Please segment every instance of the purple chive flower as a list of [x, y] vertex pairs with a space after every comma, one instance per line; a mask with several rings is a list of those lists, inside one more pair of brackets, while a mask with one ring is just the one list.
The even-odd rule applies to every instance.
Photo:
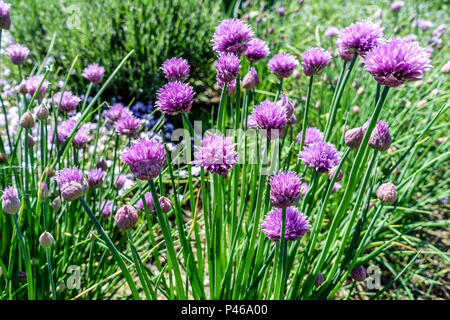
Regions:
[[281, 53], [282, 54], [277, 54], [270, 59], [268, 63], [269, 68], [272, 73], [281, 78], [286, 78], [292, 75], [295, 68], [299, 65], [299, 61], [291, 54]]
[[284, 16], [285, 14], [285, 8], [283, 7], [281, 7], [277, 9], [277, 11], [280, 16]]
[[325, 67], [327, 66], [331, 58], [329, 53], [320, 48], [314, 48], [304, 52], [301, 57], [302, 61], [302, 69], [305, 75], [307, 76], [320, 75]]
[[33, 96], [38, 89], [40, 84], [43, 83], [42, 84], [38, 93], [36, 97], [36, 99], [40, 100], [43, 99], [47, 91], [49, 83], [46, 79], [42, 83], [43, 77], [43, 75], [38, 75], [32, 77], [25, 80], [25, 86], [28, 93], [32, 96]]
[[404, 1], [395, 1], [391, 3], [391, 10], [394, 12], [398, 12], [404, 5], [405, 4]]
[[13, 44], [6, 49], [6, 53], [10, 58], [11, 59], [13, 64], [18, 65], [23, 65], [25, 60], [28, 56], [30, 52], [28, 48], [22, 45], [18, 44]]
[[121, 103], [116, 103], [112, 105], [112, 106], [106, 113], [106, 117], [112, 121], [113, 122], [117, 121], [118, 120], [123, 116], [125, 116], [132, 115], [131, 111]]
[[379, 185], [381, 186], [377, 189], [376, 194], [378, 199], [385, 203], [392, 203], [396, 201], [397, 197], [397, 191], [395, 186], [391, 181], [387, 183]]
[[304, 182], [301, 185], [301, 190], [300, 188], [301, 193], [301, 197], [304, 197], [308, 191], [309, 187], [308, 183]]
[[123, 188], [126, 181], [126, 176], [123, 174], [121, 174], [117, 176], [114, 183], [114, 188], [117, 190], [121, 190]]
[[266, 100], [255, 106], [252, 112], [252, 116], [256, 124], [256, 127], [261, 130], [267, 130], [267, 138], [272, 139], [280, 138], [282, 134], [287, 123], [286, 110], [282, 107], [276, 103], [268, 100]]
[[301, 195], [301, 179], [295, 172], [289, 171], [287, 172], [281, 172], [274, 176], [270, 180], [270, 201], [273, 206], [279, 208], [286, 208], [295, 205], [298, 201]]
[[[312, 144], [318, 142], [322, 142], [323, 140], [323, 134], [319, 129], [312, 127], [305, 129], [305, 134], [304, 147], [307, 147]], [[302, 135], [301, 131], [296, 137], [296, 143], [301, 144]]]
[[77, 106], [81, 100], [80, 98], [74, 95], [70, 92], [69, 91], [65, 91], [64, 93], [59, 92], [54, 95], [53, 98], [53, 102], [55, 106], [59, 106], [59, 110], [65, 113], [72, 113], [76, 111]]
[[366, 277], [366, 272], [364, 267], [363, 266], [359, 266], [351, 272], [351, 275], [354, 280], [359, 281], [364, 281]]
[[241, 67], [239, 58], [235, 54], [231, 53], [221, 53], [216, 63], [216, 67], [217, 75], [220, 80], [224, 82], [230, 82], [235, 79], [239, 73]]
[[232, 140], [231, 138], [213, 135], [203, 139], [201, 146], [195, 146], [194, 159], [193, 163], [203, 167], [208, 171], [212, 173], [216, 173], [224, 177], [226, 177], [228, 171], [236, 165], [237, 161], [237, 153], [235, 149], [236, 144]]
[[281, 94], [281, 99], [278, 103], [281, 107], [285, 109], [286, 114], [286, 118], [289, 119], [293, 116], [293, 114], [295, 106], [293, 102], [289, 101], [285, 94]]
[[300, 154], [300, 158], [305, 164], [307, 166], [313, 169], [319, 173], [324, 173], [329, 171], [330, 169], [339, 164], [340, 156], [334, 145], [326, 142], [317, 142], [310, 145], [303, 150]]
[[172, 82], [173, 81], [178, 81], [182, 82], [189, 74], [190, 70], [190, 68], [189, 64], [186, 59], [180, 58], [174, 58], [176, 57], [168, 59], [164, 62], [161, 68], [167, 80]]
[[375, 80], [381, 84], [390, 87], [396, 87], [406, 82], [420, 80], [421, 75], [429, 71], [431, 67], [430, 62], [430, 58], [427, 52], [416, 42], [410, 42], [403, 39], [393, 39], [387, 43], [379, 46], [370, 52], [365, 59], [365, 70], [374, 76]]
[[100, 208], [101, 212], [101, 216], [104, 217], [109, 217], [111, 214], [113, 210], [113, 205], [112, 201], [108, 200], [103, 200], [101, 203]]
[[102, 80], [105, 74], [105, 70], [103, 66], [99, 66], [98, 64], [90, 64], [83, 70], [82, 75], [85, 78], [94, 84], [99, 84]]
[[[288, 207], [286, 210], [286, 220], [285, 237], [286, 241], [295, 241], [308, 232], [311, 227], [306, 217], [303, 213], [292, 207]], [[275, 242], [279, 242], [281, 234], [282, 214], [283, 209], [279, 208], [268, 212], [266, 216], [262, 225], [263, 231], [268, 238]]]
[[100, 169], [96, 168], [89, 171], [88, 176], [88, 183], [90, 188], [97, 188], [101, 187], [103, 181], [106, 174], [102, 169]]
[[139, 218], [137, 211], [133, 206], [129, 205], [125, 205], [118, 210], [114, 217], [114, 219], [118, 227], [125, 230], [129, 229], [135, 226]]
[[332, 194], [338, 191], [342, 188], [342, 186], [339, 182], [335, 182], [332, 188], [331, 193]]
[[162, 169], [162, 168], [166, 161], [166, 152], [163, 144], [160, 143], [155, 140], [148, 140], [140, 139], [132, 143], [131, 147], [125, 149], [121, 157], [122, 161], [129, 165], [131, 171], [139, 180], [151, 180], [158, 176]]
[[258, 38], [254, 38], [249, 41], [248, 46], [244, 54], [247, 58], [250, 61], [255, 63], [264, 58], [268, 56], [270, 53], [269, 49], [265, 41], [262, 40]]
[[329, 27], [328, 27], [324, 33], [324, 36], [329, 37], [334, 37], [338, 35], [339, 35], [339, 29], [337, 27], [331, 26]]
[[[236, 88], [236, 79], [235, 79], [230, 82], [227, 83], [226, 94], [229, 95], [233, 94], [235, 92]], [[225, 83], [219, 79], [218, 75], [216, 75], [217, 85], [220, 90], [222, 90]]]
[[442, 24], [440, 25], [435, 29], [434, 29], [432, 33], [433, 35], [434, 36], [439, 38], [442, 37], [446, 30], [447, 29], [447, 25], [446, 24]]
[[376, 126], [372, 132], [368, 142], [369, 146], [376, 150], [381, 151], [383, 151], [388, 150], [391, 144], [391, 136], [388, 128], [388, 124], [384, 121], [379, 121]]
[[5, 1], [0, 0], [0, 29], [7, 30], [9, 30], [11, 25], [10, 10], [10, 4], [3, 2]]
[[412, 42], [417, 40], [417, 36], [414, 34], [410, 34], [406, 35], [403, 39], [408, 42]]
[[3, 191], [2, 200], [2, 209], [5, 213], [10, 214], [17, 214], [20, 210], [21, 207], [21, 203], [16, 190], [12, 187], [8, 187]]
[[[152, 212], [154, 208], [154, 204], [152, 196], [153, 195], [149, 192], [148, 192], [144, 194], [145, 202], [149, 212]], [[140, 211], [144, 211], [145, 207], [141, 197], [138, 201], [134, 207]]]
[[340, 54], [343, 59], [348, 61], [352, 59], [354, 54], [356, 53], [364, 57], [369, 51], [378, 46], [383, 42], [383, 33], [381, 28], [376, 24], [365, 20], [353, 24], [342, 30], [339, 35], [337, 42], [337, 47]]
[[[65, 121], [58, 126], [58, 141], [63, 144], [69, 136], [70, 136], [76, 125], [77, 121], [73, 118]], [[73, 146], [78, 149], [82, 149], [89, 140], [89, 129], [87, 125], [83, 124], [78, 130], [74, 137], [72, 141]]]
[[139, 129], [141, 125], [141, 121], [137, 118], [132, 115], [125, 115], [127, 116], [123, 116], [114, 123], [114, 127], [118, 132], [119, 134], [131, 137], [136, 137], [138, 134]]
[[76, 167], [70, 168], [65, 168], [57, 172], [56, 180], [61, 191], [61, 194], [64, 199], [69, 202], [75, 200], [80, 197], [84, 196], [88, 191], [89, 187], [85, 180], [82, 172]]
[[244, 89], [249, 90], [253, 89], [255, 87], [259, 84], [259, 78], [255, 68], [251, 67], [249, 71], [245, 76], [242, 81], [242, 85]]
[[171, 115], [175, 115], [181, 113], [185, 113], [189, 112], [192, 106], [195, 93], [194, 92], [192, 87], [188, 84], [183, 83], [179, 82], [170, 82], [165, 85], [159, 89], [157, 96], [157, 100], [156, 104], [158, 108], [162, 113]]
[[417, 27], [416, 26], [423, 31], [425, 31], [429, 29], [433, 26], [433, 23], [430, 21], [421, 19], [417, 19], [416, 21], [415, 19], [412, 25], [413, 27]]
[[55, 242], [54, 237], [48, 232], [46, 231], [42, 233], [39, 238], [39, 244], [44, 248], [50, 248]]
[[238, 19], [226, 19], [219, 24], [216, 29], [212, 40], [213, 44], [213, 49], [219, 53], [225, 52], [234, 53], [240, 56], [244, 53], [247, 48], [248, 44], [252, 37], [254, 33], [249, 25]]
[[251, 113], [247, 118], [247, 128], [250, 129], [257, 129], [257, 125], [255, 119], [252, 115]]

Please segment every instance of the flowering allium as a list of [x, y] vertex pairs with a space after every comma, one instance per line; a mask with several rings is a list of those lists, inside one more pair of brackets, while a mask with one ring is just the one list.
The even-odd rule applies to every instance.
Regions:
[[56, 180], [61, 191], [62, 197], [67, 201], [72, 201], [76, 199], [85, 195], [88, 191], [89, 187], [81, 171], [76, 167], [70, 168], [65, 168], [57, 172]]
[[284, 16], [285, 14], [285, 8], [283, 7], [281, 7], [277, 9], [277, 11], [280, 16]]
[[125, 205], [119, 209], [116, 214], [115, 213], [114, 219], [120, 229], [124, 229], [125, 230], [134, 227], [137, 222], [139, 218], [137, 211], [133, 206], [129, 205]]
[[64, 93], [59, 92], [54, 95], [53, 98], [53, 102], [55, 106], [59, 106], [59, 110], [66, 113], [72, 113], [76, 111], [77, 106], [81, 100], [80, 98], [74, 95], [70, 92], [69, 91], [65, 91]]
[[33, 96], [38, 89], [40, 84], [43, 83], [42, 84], [38, 93], [36, 97], [36, 99], [41, 100], [45, 95], [48, 88], [49, 83], [46, 79], [42, 82], [43, 78], [43, 75], [38, 75], [32, 77], [25, 80], [25, 86], [28, 93], [32, 96]]
[[329, 37], [334, 37], [338, 35], [339, 35], [339, 29], [333, 26], [329, 26], [331, 27], [328, 27], [324, 33], [324, 36]]
[[164, 213], [169, 213], [172, 208], [172, 204], [170, 200], [166, 197], [163, 196], [159, 198], [159, 202], [161, 210]]
[[158, 176], [162, 169], [162, 168], [166, 161], [166, 153], [164, 145], [155, 140], [148, 140], [140, 139], [132, 143], [131, 147], [125, 149], [121, 157], [121, 160], [129, 165], [131, 171], [139, 180], [151, 180]]
[[329, 53], [320, 48], [313, 48], [308, 50], [303, 53], [301, 57], [302, 61], [302, 69], [305, 75], [307, 76], [320, 75], [325, 67], [327, 66], [329, 62], [331, 57]]
[[404, 37], [402, 38], [406, 41], [410, 42], [415, 41], [417, 40], [417, 36], [414, 34], [409, 34]]
[[49, 196], [49, 190], [46, 182], [44, 181], [43, 181], [40, 188], [41, 190], [41, 198], [42, 200], [46, 200]]
[[381, 151], [383, 151], [388, 150], [391, 144], [391, 136], [388, 128], [388, 124], [387, 123], [383, 121], [379, 121], [372, 132], [368, 142], [369, 146], [376, 150]]
[[28, 111], [24, 113], [21, 117], [19, 121], [20, 126], [25, 129], [30, 129], [34, 127], [35, 121], [34, 123], [34, 118], [31, 112], [28, 109]]
[[9, 29], [11, 25], [10, 12], [10, 4], [3, 2], [5, 1], [0, 0], [0, 29], [6, 30], [10, 30]]
[[157, 99], [156, 105], [161, 112], [165, 114], [174, 115], [181, 113], [185, 113], [189, 112], [192, 106], [195, 93], [194, 92], [192, 87], [188, 84], [183, 83], [179, 82], [171, 82], [168, 83], [158, 90]]
[[295, 205], [298, 201], [301, 195], [301, 179], [295, 172], [290, 171], [286, 172], [282, 172], [270, 178], [270, 201], [273, 206], [279, 208], [284, 208]]
[[232, 138], [220, 136], [212, 135], [202, 139], [202, 146], [195, 146], [194, 159], [193, 163], [203, 167], [208, 171], [212, 173], [216, 173], [224, 177], [226, 177], [228, 171], [236, 165], [237, 161], [237, 153], [235, 149], [236, 144], [232, 142]]
[[421, 48], [417, 42], [410, 42], [403, 39], [394, 39], [389, 42], [378, 47], [371, 51], [367, 56], [365, 62], [365, 70], [372, 74], [377, 82], [388, 87], [396, 87], [406, 82], [420, 80], [422, 75], [430, 70], [430, 57], [423, 48]]
[[296, 124], [297, 123], [297, 119], [295, 115], [296, 114], [292, 114], [290, 118], [287, 120], [287, 124], [290, 125]]
[[267, 137], [270, 139], [275, 139], [281, 137], [282, 134], [287, 123], [286, 110], [273, 101], [266, 100], [255, 106], [252, 112], [252, 116], [256, 124], [256, 127], [261, 130], [267, 130]]
[[54, 237], [48, 232], [46, 231], [40, 235], [39, 240], [39, 244], [44, 248], [48, 248], [52, 246], [55, 242]]
[[319, 173], [324, 173], [329, 171], [330, 169], [338, 164], [340, 160], [340, 156], [334, 145], [326, 142], [317, 142], [310, 145], [303, 150], [300, 154], [300, 158], [306, 165], [314, 170]]
[[85, 78], [94, 84], [99, 84], [102, 80], [104, 76], [105, 72], [105, 70], [103, 66], [99, 66], [98, 64], [90, 64], [83, 70], [82, 75]]
[[[230, 82], [227, 83], [226, 92], [227, 95], [230, 95], [234, 93], [236, 89], [236, 79], [235, 79]], [[225, 82], [219, 79], [218, 75], [216, 75], [217, 85], [220, 90], [222, 90], [225, 83]]]
[[[285, 237], [286, 241], [295, 241], [308, 232], [311, 227], [307, 219], [303, 213], [292, 207], [288, 207], [286, 210], [286, 214]], [[268, 212], [266, 216], [262, 225], [263, 231], [268, 238], [275, 242], [279, 242], [281, 234], [282, 216], [283, 209], [279, 208]]]
[[216, 67], [217, 75], [220, 80], [224, 82], [229, 82], [235, 79], [239, 73], [241, 67], [239, 58], [235, 54], [231, 53], [221, 53], [216, 63]]
[[133, 137], [137, 136], [139, 129], [141, 125], [141, 121], [137, 118], [131, 115], [125, 115], [127, 116], [123, 116], [114, 123], [114, 127], [118, 132], [119, 134], [131, 137]]
[[176, 57], [168, 59], [164, 62], [161, 68], [162, 69], [165, 76], [168, 81], [182, 81], [189, 75], [190, 69], [189, 63], [188, 63], [186, 59], [180, 58], [174, 58]]
[[404, 1], [395, 1], [391, 3], [391, 10], [394, 12], [396, 12], [400, 10], [404, 5], [405, 4]]
[[17, 190], [12, 187], [8, 187], [3, 191], [2, 200], [2, 209], [5, 213], [10, 214], [16, 214], [20, 211], [21, 205], [20, 199], [18, 197]]
[[37, 118], [42, 121], [46, 121], [47, 120], [49, 115], [49, 111], [47, 107], [42, 103], [39, 107], [37, 111], [36, 112], [36, 118]]
[[111, 214], [113, 210], [113, 205], [112, 201], [108, 200], [103, 200], [101, 203], [100, 208], [101, 212], [101, 216], [104, 217], [109, 217]]
[[10, 58], [13, 64], [18, 65], [22, 65], [29, 54], [30, 52], [28, 48], [22, 45], [18, 44], [13, 44], [6, 49], [6, 53]]
[[363, 266], [359, 266], [351, 272], [351, 275], [354, 280], [359, 281], [364, 281], [366, 277], [366, 272], [364, 267]]
[[226, 19], [219, 24], [216, 29], [212, 40], [213, 44], [213, 49], [219, 53], [224, 52], [234, 53], [240, 56], [244, 53], [254, 33], [249, 25], [238, 19]]
[[[89, 140], [89, 129], [87, 125], [83, 123], [80, 127], [76, 133], [72, 141], [73, 146], [78, 149], [82, 149]], [[76, 125], [76, 120], [72, 118], [65, 121], [58, 126], [58, 141], [63, 144], [69, 136], [70, 136]]]
[[337, 47], [340, 54], [345, 60], [347, 60], [356, 53], [364, 57], [369, 51], [378, 46], [383, 42], [383, 33], [381, 28], [376, 24], [365, 20], [353, 24], [342, 30], [337, 41]]
[[102, 169], [100, 169], [96, 168], [89, 171], [88, 175], [88, 179], [89, 187], [92, 188], [97, 188], [101, 187], [103, 180], [106, 174]]
[[[145, 201], [149, 212], [151, 212], [154, 208], [154, 204], [152, 196], [153, 195], [149, 192], [148, 192], [144, 194]], [[141, 211], [144, 211], [145, 208], [142, 199], [142, 197], [140, 197], [138, 201], [135, 205], [135, 208]]]
[[255, 120], [251, 113], [247, 118], [247, 128], [250, 129], [256, 129], [257, 127], [256, 121]]
[[429, 29], [433, 26], [433, 23], [430, 21], [421, 19], [417, 19], [416, 21], [415, 19], [412, 25], [414, 27], [418, 27], [423, 31], [425, 31]]
[[114, 122], [121, 118], [123, 116], [130, 115], [132, 114], [130, 110], [121, 103], [114, 103], [111, 108], [107, 110], [106, 115], [107, 118]]
[[396, 201], [397, 197], [397, 191], [395, 186], [392, 182], [388, 182], [388, 183], [383, 184], [377, 189], [376, 194], [379, 200], [380, 199], [382, 202], [387, 203], [392, 203]]
[[[319, 129], [312, 127], [310, 127], [305, 130], [305, 134], [304, 147], [306, 147], [314, 143], [323, 141], [323, 134]], [[296, 143], [301, 144], [302, 135], [301, 131], [296, 137]]]
[[59, 196], [57, 197], [52, 201], [51, 206], [52, 210], [57, 211], [59, 211], [61, 207], [61, 200]]
[[269, 68], [272, 73], [281, 78], [285, 78], [291, 76], [295, 68], [299, 65], [299, 61], [291, 54], [281, 53], [282, 54], [277, 54], [269, 60], [268, 65]]
[[440, 25], [432, 32], [433, 36], [437, 37], [441, 37], [445, 32], [447, 28], [447, 25], [446, 24], [442, 24]]
[[277, 102], [281, 107], [285, 109], [286, 114], [286, 118], [289, 119], [293, 116], [293, 114], [295, 106], [293, 102], [289, 101], [287, 97], [283, 94], [281, 94], [281, 100]]
[[117, 190], [121, 190], [123, 188], [126, 181], [126, 176], [122, 174], [121, 174], [117, 176], [114, 183], [114, 188]]
[[250, 62], [257, 62], [262, 59], [268, 56], [270, 53], [269, 49], [265, 41], [262, 40], [257, 38], [254, 38], [249, 41], [248, 46], [244, 54]]
[[242, 81], [242, 85], [244, 89], [250, 90], [257, 86], [259, 83], [259, 78], [255, 68], [251, 67], [249, 71], [245, 76]]

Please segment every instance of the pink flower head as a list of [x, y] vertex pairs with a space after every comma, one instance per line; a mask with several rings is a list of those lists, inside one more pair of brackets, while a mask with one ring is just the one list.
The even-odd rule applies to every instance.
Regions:
[[245, 51], [254, 33], [249, 25], [238, 19], [226, 19], [221, 22], [217, 27], [214, 34], [212, 41], [214, 50], [219, 53], [226, 52], [230, 53], [234, 53], [240, 57]]
[[83, 70], [82, 75], [85, 78], [94, 84], [99, 84], [102, 80], [105, 74], [105, 70], [103, 66], [99, 66], [98, 64], [90, 64]]
[[118, 132], [119, 134], [131, 137], [136, 137], [138, 134], [139, 129], [141, 125], [141, 121], [137, 118], [132, 115], [125, 115], [120, 118], [114, 123], [114, 127]]
[[13, 64], [18, 65], [23, 65], [25, 60], [28, 56], [30, 52], [28, 48], [19, 44], [13, 44], [6, 49], [6, 53], [10, 58]]
[[81, 171], [76, 167], [70, 168], [65, 168], [57, 172], [56, 180], [61, 191], [62, 197], [67, 201], [72, 201], [86, 194], [89, 188]]
[[275, 55], [269, 60], [268, 65], [269, 68], [272, 73], [281, 78], [286, 78], [292, 75], [294, 70], [299, 64], [299, 62], [293, 55], [284, 53], [280, 53]]
[[72, 113], [76, 111], [77, 106], [81, 100], [80, 98], [74, 95], [70, 92], [66, 91], [62, 93], [60, 92], [56, 93], [53, 97], [53, 102], [55, 106], [59, 106], [59, 110], [65, 113]]
[[[309, 231], [311, 227], [306, 217], [303, 213], [292, 207], [286, 207], [286, 214], [285, 237], [286, 241], [295, 241], [305, 234]], [[262, 225], [263, 231], [266, 236], [273, 241], [279, 242], [281, 236], [282, 212], [283, 209], [279, 208], [268, 212], [266, 216]]]
[[268, 56], [270, 53], [269, 49], [265, 41], [262, 40], [257, 38], [254, 38], [249, 41], [248, 46], [244, 54], [247, 58], [250, 61], [255, 63], [264, 58]]
[[156, 104], [158, 108], [162, 113], [172, 115], [189, 112], [192, 106], [195, 93], [194, 92], [192, 87], [188, 84], [183, 83], [175, 81], [176, 82], [170, 82], [165, 85], [159, 89], [157, 96], [157, 100]]
[[302, 182], [300, 177], [294, 172], [289, 171], [287, 172], [281, 172], [274, 176], [270, 180], [270, 201], [273, 206], [279, 208], [284, 208], [295, 205], [298, 201], [301, 195], [301, 186]]
[[[46, 80], [43, 81], [44, 76], [42, 75], [38, 75], [32, 77], [25, 80], [25, 87], [28, 93], [32, 96], [33, 96], [38, 89], [40, 85], [41, 85], [41, 86], [37, 95], [36, 94], [36, 99], [40, 100], [43, 99], [46, 93], [48, 88], [49, 82]], [[42, 81], [42, 85], [41, 84]]]
[[180, 58], [170, 58], [164, 62], [161, 68], [162, 69], [165, 76], [168, 81], [182, 81], [189, 75], [190, 69], [190, 68], [189, 64], [186, 59]]

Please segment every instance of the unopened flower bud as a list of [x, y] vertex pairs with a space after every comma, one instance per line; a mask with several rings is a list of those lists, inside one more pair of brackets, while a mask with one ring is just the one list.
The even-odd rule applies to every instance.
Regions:
[[25, 129], [29, 129], [33, 128], [34, 124], [34, 119], [32, 113], [29, 111], [28, 110], [25, 114], [24, 113], [20, 119], [20, 123], [21, 127]]
[[8, 187], [3, 191], [2, 200], [2, 208], [5, 213], [10, 214], [16, 214], [20, 211], [21, 205], [20, 199], [18, 197], [17, 191], [12, 187]]
[[379, 121], [375, 128], [373, 130], [370, 137], [368, 142], [369, 146], [376, 150], [381, 151], [383, 151], [388, 150], [391, 144], [392, 140], [389, 131], [387, 123], [383, 121]]
[[96, 166], [96, 168], [102, 169], [103, 171], [107, 171], [108, 168], [106, 160], [103, 158], [101, 158], [98, 162]]
[[292, 75], [294, 79], [299, 79], [301, 75], [300, 71], [296, 69], [295, 68]]
[[450, 61], [449, 61], [441, 68], [440, 72], [441, 70], [441, 73], [450, 73]]
[[26, 83], [24, 79], [16, 88], [17, 92], [23, 94], [27, 94], [28, 91], [27, 90]]
[[259, 84], [259, 78], [255, 68], [252, 67], [243, 79], [242, 84], [243, 88], [249, 90], [253, 89], [255, 87]]
[[[328, 177], [331, 181], [334, 176], [338, 167], [339, 166], [334, 166], [336, 167], [331, 168], [329, 172], [328, 173]], [[341, 169], [339, 172], [338, 176], [337, 174], [336, 182], [341, 181], [343, 177], [344, 173], [345, 172]]]
[[30, 149], [34, 147], [35, 145], [35, 141], [32, 135], [30, 134], [28, 134], [27, 137], [27, 145], [29, 149], [30, 147]]
[[56, 288], [56, 292], [59, 293], [63, 293], [65, 291], [66, 287], [65, 282], [63, 281], [61, 281]]
[[53, 237], [49, 232], [46, 231], [40, 235], [39, 239], [39, 243], [43, 248], [47, 248], [51, 247], [54, 243], [55, 241]]
[[362, 86], [358, 88], [357, 93], [358, 95], [362, 95], [365, 91], [365, 88]]
[[51, 206], [52, 210], [55, 211], [59, 211], [61, 207], [61, 200], [59, 196], [57, 197], [52, 201]]
[[358, 106], [354, 106], [352, 109], [355, 114], [360, 114], [360, 108]]
[[131, 228], [134, 227], [138, 220], [138, 213], [136, 209], [132, 206], [130, 205], [125, 205], [119, 209], [114, 217], [114, 219], [119, 228], [126, 230]]
[[42, 200], [46, 200], [49, 196], [49, 192], [48, 187], [46, 182], [44, 182], [46, 181], [42, 182], [41, 187], [41, 198]]
[[364, 281], [366, 277], [366, 271], [364, 267], [363, 266], [359, 266], [351, 272], [351, 275], [354, 280], [359, 281]]
[[348, 147], [353, 148], [359, 148], [360, 145], [364, 137], [364, 133], [362, 129], [363, 128], [357, 127], [359, 128], [355, 128], [348, 130], [345, 134], [345, 143]]
[[395, 186], [392, 182], [388, 182], [388, 183], [383, 184], [377, 189], [376, 194], [379, 200], [380, 199], [382, 202], [387, 203], [392, 203], [396, 201], [397, 197], [397, 191]]
[[45, 121], [47, 120], [49, 115], [49, 111], [47, 107], [42, 103], [39, 107], [36, 113], [36, 118], [40, 120], [41, 121]]
[[445, 142], [446, 138], [447, 137], [441, 137], [437, 139], [436, 139], [434, 143], [437, 147], [438, 146]]
[[314, 283], [315, 286], [320, 286], [324, 281], [325, 280], [321, 272], [318, 273], [320, 274], [318, 274], [316, 279]]
[[6, 154], [2, 153], [0, 153], [0, 164], [4, 164], [8, 162], [7, 161], [8, 159]]
[[170, 200], [166, 197], [163, 196], [159, 198], [159, 200], [160, 206], [163, 213], [169, 213], [172, 208], [172, 204]]
[[55, 176], [56, 172], [53, 168], [46, 168], [44, 171], [44, 175], [47, 175], [48, 178], [51, 178]]

